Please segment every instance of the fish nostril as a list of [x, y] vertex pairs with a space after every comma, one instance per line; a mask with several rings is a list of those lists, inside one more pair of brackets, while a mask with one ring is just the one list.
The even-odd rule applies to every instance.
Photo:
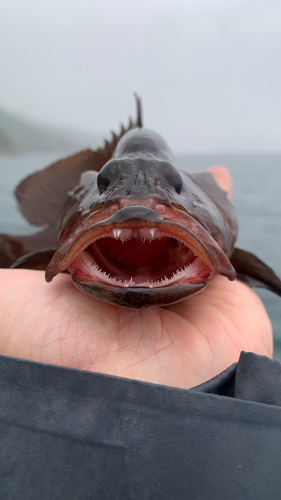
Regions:
[[164, 204], [158, 204], [154, 206], [154, 210], [161, 215], [162, 215], [166, 212], [166, 208]]
[[125, 198], [124, 198], [120, 200], [119, 203], [120, 208], [123, 208], [129, 206], [131, 204], [129, 200]]

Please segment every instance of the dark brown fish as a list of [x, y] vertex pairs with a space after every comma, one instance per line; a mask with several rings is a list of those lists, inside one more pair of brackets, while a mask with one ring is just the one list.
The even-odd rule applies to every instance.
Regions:
[[179, 301], [204, 289], [213, 275], [220, 274], [233, 281], [237, 277], [251, 286], [261, 286], [281, 295], [281, 282], [271, 269], [251, 253], [234, 248], [237, 235], [237, 221], [232, 207], [227, 198], [210, 173], [189, 173], [178, 170], [175, 159], [167, 144], [160, 135], [143, 127], [140, 102], [137, 97], [138, 115], [136, 126], [130, 122], [127, 129], [122, 128], [119, 137], [114, 134], [111, 142], [106, 142], [104, 148], [96, 151], [86, 150], [56, 163], [44, 170], [31, 175], [18, 186], [16, 193], [22, 213], [30, 223], [45, 226], [46, 230], [31, 236], [1, 236], [0, 264], [4, 266], [46, 269], [46, 281], [50, 282], [58, 273], [67, 271], [71, 273], [74, 284], [83, 291], [101, 300], [133, 308], [167, 305]]

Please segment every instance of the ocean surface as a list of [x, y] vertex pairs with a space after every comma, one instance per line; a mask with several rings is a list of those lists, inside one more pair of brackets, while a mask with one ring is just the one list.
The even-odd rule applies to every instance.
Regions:
[[[189, 171], [202, 171], [213, 165], [223, 165], [229, 168], [234, 179], [233, 200], [239, 223], [239, 234], [237, 244], [240, 248], [251, 251], [273, 268], [277, 274], [281, 277], [281, 154], [205, 154], [203, 155], [186, 155], [178, 157], [178, 162], [180, 167]], [[28, 225], [18, 211], [13, 191], [18, 182], [28, 174], [46, 166], [62, 156], [54, 154], [34, 154], [26, 156], [0, 156], [0, 232], [23, 233], [29, 233], [34, 232], [35, 228]], [[273, 324], [275, 343], [275, 350], [274, 357], [281, 362], [281, 299], [268, 291], [256, 289], [266, 308]]]

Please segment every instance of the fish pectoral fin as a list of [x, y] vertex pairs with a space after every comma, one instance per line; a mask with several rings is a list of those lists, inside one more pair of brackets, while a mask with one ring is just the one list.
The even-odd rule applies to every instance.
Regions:
[[55, 252], [57, 243], [56, 242], [57, 227], [54, 226], [30, 235], [20, 235], [0, 234], [0, 268], [8, 268], [13, 266], [16, 261], [25, 256], [48, 250]]
[[16, 188], [16, 195], [22, 215], [32, 224], [40, 226], [47, 225], [52, 225], [59, 220], [61, 210], [65, 203], [69, 192], [73, 190], [78, 183], [82, 173], [89, 170], [99, 171], [103, 166], [111, 157], [119, 140], [124, 134], [135, 126], [131, 120], [126, 128], [122, 127], [120, 133], [117, 135], [113, 133], [111, 141], [105, 141], [103, 148], [99, 148], [94, 151], [90, 149], [84, 150], [66, 158], [62, 159], [39, 171], [32, 174], [23, 180]]
[[267, 289], [280, 296], [281, 296], [281, 281], [271, 268], [253, 254], [244, 250], [238, 248], [234, 248], [234, 251], [230, 259], [230, 261], [234, 267], [237, 273], [237, 278], [251, 287], [261, 287]]
[[0, 268], [9, 268], [21, 253], [21, 247], [22, 249], [21, 242], [17, 240], [19, 239], [7, 234], [0, 234]]
[[49, 249], [43, 250], [25, 255], [21, 257], [16, 261], [15, 261], [11, 267], [13, 269], [19, 269], [42, 270], [46, 270], [47, 266], [56, 250], [56, 248], [52, 248], [54, 249]]

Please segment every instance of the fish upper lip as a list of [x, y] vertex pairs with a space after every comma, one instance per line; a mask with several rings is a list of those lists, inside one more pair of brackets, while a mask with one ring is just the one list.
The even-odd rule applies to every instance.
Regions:
[[[136, 205], [119, 209], [113, 215], [106, 219], [98, 222], [82, 232], [75, 240], [69, 243], [69, 237], [55, 253], [46, 270], [46, 281], [51, 281], [54, 276], [68, 268], [78, 255], [96, 240], [107, 237], [128, 240], [135, 232], [135, 237], [147, 239], [154, 239], [155, 235], [152, 231], [157, 231], [157, 236], [161, 238], [167, 236], [176, 239], [184, 244], [191, 249], [193, 253], [201, 258], [206, 268], [212, 273], [217, 273], [225, 275], [230, 279], [235, 279], [235, 272], [227, 257], [224, 253], [203, 227], [199, 224], [201, 232], [205, 233], [206, 238], [211, 240], [214, 250], [210, 251], [211, 246], [207, 247], [195, 233], [182, 225], [166, 219], [153, 210], [143, 206]], [[219, 270], [216, 260], [218, 258], [217, 253], [223, 262]], [[128, 231], [133, 231], [128, 238]]]
[[156, 223], [161, 222], [165, 219], [159, 214], [154, 210], [145, 206], [141, 205], [129, 205], [131, 206], [123, 207], [118, 210], [111, 216], [105, 220], [96, 224], [103, 225], [118, 223], [122, 223], [130, 221], [130, 222], [136, 220], [142, 221], [147, 223], [152, 222]]

